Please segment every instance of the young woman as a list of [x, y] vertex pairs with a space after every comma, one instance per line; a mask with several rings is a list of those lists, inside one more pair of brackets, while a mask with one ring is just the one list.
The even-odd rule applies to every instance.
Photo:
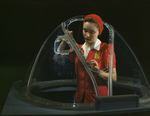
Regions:
[[[103, 69], [107, 67], [108, 55], [108, 44], [106, 43], [101, 42], [98, 38], [99, 34], [100, 36], [103, 30], [103, 24], [102, 20], [99, 16], [94, 14], [90, 14], [85, 17], [83, 23], [83, 35], [85, 42], [83, 45], [78, 45], [81, 49], [82, 52], [90, 65], [95, 68], [101, 70], [99, 69]], [[71, 61], [75, 62], [75, 67], [77, 82], [77, 87], [76, 91], [75, 98], [76, 103], [86, 103], [95, 102], [95, 96], [96, 98], [94, 87], [92, 82], [89, 76], [81, 62], [75, 53], [74, 51], [67, 56], [71, 59]], [[100, 71], [100, 73], [93, 73], [97, 83], [100, 95], [101, 96], [108, 96], [108, 92], [106, 84], [107, 79], [108, 81], [108, 77], [109, 73], [108, 72]], [[113, 74], [113, 81], [116, 81], [117, 79], [116, 68], [116, 64], [115, 53], [114, 55]], [[61, 49], [65, 49], [63, 48], [67, 45], [62, 42], [59, 47]], [[56, 58], [56, 54], [54, 58], [55, 60]]]

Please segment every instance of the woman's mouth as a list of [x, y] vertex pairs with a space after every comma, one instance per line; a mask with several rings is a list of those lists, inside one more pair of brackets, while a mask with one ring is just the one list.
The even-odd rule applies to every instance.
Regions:
[[85, 38], [85, 40], [91, 40], [89, 38]]

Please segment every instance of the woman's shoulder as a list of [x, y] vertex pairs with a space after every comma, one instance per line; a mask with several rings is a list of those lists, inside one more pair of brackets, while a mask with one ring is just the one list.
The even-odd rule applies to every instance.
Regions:
[[108, 44], [104, 42], [101, 42], [100, 49], [106, 50], [107, 48], [108, 50]]

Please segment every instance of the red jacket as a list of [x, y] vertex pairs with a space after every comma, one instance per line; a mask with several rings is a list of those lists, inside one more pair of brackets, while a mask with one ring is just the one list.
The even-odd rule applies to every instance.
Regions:
[[[69, 54], [69, 56], [71, 59], [71, 60], [75, 62], [75, 67], [77, 82], [77, 87], [76, 91], [75, 98], [76, 103], [84, 103], [95, 102], [95, 98], [96, 96], [93, 84], [89, 76], [81, 62], [75, 53], [76, 52], [73, 52]], [[100, 55], [99, 59], [95, 59], [95, 55], [97, 50], [93, 49], [91, 49], [86, 59], [89, 61], [93, 59], [94, 59], [98, 62], [99, 66], [99, 69], [103, 69], [103, 68], [107, 67], [108, 53], [108, 44], [101, 42], [100, 49]], [[107, 88], [106, 83], [105, 81], [99, 78], [95, 75], [95, 77], [98, 87], [100, 95], [101, 96], [108, 96], [108, 92]], [[112, 67], [116, 67], [116, 63], [115, 54], [114, 55], [114, 66]], [[84, 55], [84, 51], [82, 48], [81, 50]], [[79, 45], [80, 49], [82, 46], [83, 45]]]

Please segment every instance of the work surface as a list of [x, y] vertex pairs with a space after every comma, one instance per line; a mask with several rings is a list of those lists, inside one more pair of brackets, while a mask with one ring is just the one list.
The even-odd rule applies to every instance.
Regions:
[[[143, 114], [144, 113], [149, 114], [149, 112], [142, 112], [144, 111], [148, 111], [148, 110], [150, 107], [150, 106], [146, 106], [148, 107], [145, 109], [142, 108], [145, 106], [147, 105], [145, 103], [143, 106], [143, 104], [138, 107], [140, 108], [134, 109], [129, 109], [121, 110], [123, 109], [116, 111], [118, 110], [114, 111], [95, 111], [97, 110], [90, 111], [86, 110], [82, 111], [71, 110], [67, 109], [69, 110], [58, 109], [50, 108], [45, 108], [39, 107], [23, 100], [19, 99], [15, 96], [15, 93], [17, 93], [17, 89], [16, 91], [13, 84], [8, 95], [4, 106], [2, 111], [1, 115], [69, 115], [86, 114], [90, 114], [88, 115], [97, 114], [113, 114], [127, 113], [131, 114], [131, 112], [133, 112], [132, 114], [133, 116], [133, 113], [139, 115]], [[139, 111], [143, 111], [141, 112], [139, 114]], [[123, 115], [125, 114], [121, 114]]]

